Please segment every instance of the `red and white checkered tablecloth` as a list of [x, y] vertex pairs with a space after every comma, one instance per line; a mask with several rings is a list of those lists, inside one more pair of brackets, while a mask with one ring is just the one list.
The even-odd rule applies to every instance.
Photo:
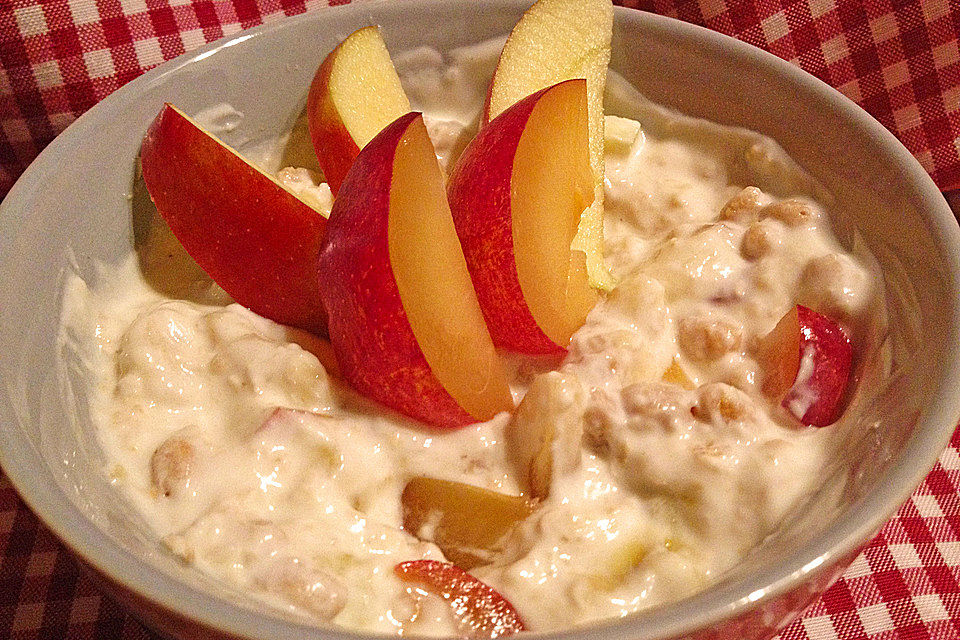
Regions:
[[[622, 0], [618, 3], [708, 26], [775, 53], [834, 86], [861, 105], [903, 141], [944, 191], [960, 189], [960, 0]], [[348, 1], [300, 0], [0, 0], [0, 199], [39, 151], [72, 121], [106, 95], [153, 66], [193, 48], [258, 24]], [[960, 640], [960, 431], [925, 482], [824, 597], [781, 633], [780, 640]], [[100, 640], [158, 638], [98, 591], [65, 550], [21, 502], [7, 480], [0, 473], [0, 638], [88, 638]]]

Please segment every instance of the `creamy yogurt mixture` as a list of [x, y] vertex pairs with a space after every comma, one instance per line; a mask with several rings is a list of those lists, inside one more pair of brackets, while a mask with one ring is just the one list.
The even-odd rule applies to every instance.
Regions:
[[[878, 282], [869, 268], [840, 247], [828, 228], [829, 197], [766, 137], [679, 116], [649, 103], [613, 76], [607, 109], [637, 120], [609, 120], [606, 162], [606, 257], [619, 285], [594, 308], [561, 363], [510, 357], [514, 395], [521, 409], [460, 430], [438, 431], [413, 423], [359, 397], [337, 380], [328, 351], [311, 337], [264, 319], [229, 301], [196, 267], [174, 268], [166, 256], [177, 253], [176, 241], [156, 228], [152, 243], [91, 291], [77, 278], [67, 286], [67, 332], [89, 356], [93, 418], [109, 463], [108, 473], [170, 550], [186, 562], [292, 614], [355, 628], [400, 634], [455, 634], [459, 623], [445, 601], [398, 580], [392, 567], [410, 559], [445, 559], [428, 532], [402, 529], [401, 490], [416, 475], [453, 480], [511, 494], [538, 490], [549, 495], [503, 542], [503, 550], [471, 572], [511, 600], [530, 629], [547, 630], [625, 614], [688, 595], [714, 580], [766, 537], [812, 492], [834, 449], [833, 429], [805, 428], [760, 393], [763, 375], [756, 357], [758, 340], [797, 302], [840, 321], [862, 352], [865, 329], [877, 311]], [[483, 87], [499, 42], [447, 55], [419, 49], [396, 60], [413, 103], [425, 110], [442, 162], [450, 162], [464, 145], [481, 104]], [[284, 185], [327, 211], [331, 193], [308, 168], [272, 166]], [[526, 476], [541, 433], [555, 431], [549, 475]]]

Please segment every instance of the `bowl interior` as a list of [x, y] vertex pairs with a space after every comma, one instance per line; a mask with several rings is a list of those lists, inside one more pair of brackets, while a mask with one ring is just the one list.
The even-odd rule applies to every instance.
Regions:
[[[77, 360], [58, 332], [64, 276], [74, 270], [96, 287], [100, 265], [119, 263], [134, 243], [135, 162], [143, 132], [166, 100], [191, 113], [225, 102], [243, 113], [242, 127], [224, 137], [233, 144], [276, 136], [288, 129], [304, 106], [306, 89], [322, 56], [353, 30], [371, 22], [380, 24], [391, 52], [428, 44], [442, 51], [508, 33], [527, 2], [425, 2], [368, 4], [327, 10], [263, 27], [189, 54], [129, 84], [80, 119], [42, 154], [0, 206], [0, 381], [0, 461], [31, 506], [73, 548], [104, 571], [150, 597], [226, 629], [254, 637], [320, 637], [317, 632], [260, 612], [262, 607], [247, 599], [240, 608], [217, 598], [243, 599], [174, 561], [111, 488], [84, 407]], [[836, 197], [835, 227], [847, 247], [863, 242], [882, 267], [886, 287], [893, 372], [845, 429], [835, 464], [824, 476], [823, 489], [781, 534], [773, 536], [721, 582], [689, 600], [648, 613], [629, 624], [636, 637], [658, 637], [695, 612], [704, 618], [723, 615], [728, 604], [758, 590], [777, 591], [811, 568], [849, 552], [883, 522], [927, 472], [958, 419], [958, 237], [951, 214], [929, 179], [890, 134], [836, 93], [772, 57], [701, 29], [639, 12], [617, 10], [612, 67], [654, 101], [688, 114], [753, 129], [773, 137]]]

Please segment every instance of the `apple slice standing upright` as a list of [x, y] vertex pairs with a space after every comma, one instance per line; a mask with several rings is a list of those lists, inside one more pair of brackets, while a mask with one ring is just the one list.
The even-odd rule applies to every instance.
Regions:
[[563, 354], [571, 336], [583, 323], [597, 296], [587, 281], [584, 252], [570, 248], [583, 211], [595, 195], [588, 156], [586, 81], [578, 79], [565, 81], [524, 98], [481, 129], [461, 155], [451, 173], [448, 188], [450, 206], [480, 305], [496, 346], [531, 354]]
[[271, 320], [318, 334], [326, 334], [326, 316], [320, 299], [315, 270], [316, 258], [326, 227], [326, 218], [201, 128], [182, 112], [167, 103], [151, 124], [141, 146], [141, 163], [144, 182], [157, 209], [186, 250], [202, 269], [238, 303]]
[[332, 193], [336, 195], [345, 176], [360, 150], [386, 126], [410, 110], [410, 105], [377, 26], [368, 26], [352, 33], [327, 56], [316, 72], [308, 94], [307, 117], [311, 137], [318, 160]]
[[504, 372], [480, 311], [447, 202], [441, 170], [420, 113], [409, 113], [392, 123], [363, 148], [348, 173], [334, 204], [319, 261], [320, 293], [329, 315], [329, 334], [344, 378], [358, 391], [406, 415], [438, 427], [455, 427], [483, 420], [514, 407]]
[[574, 246], [585, 253], [588, 273], [592, 286], [605, 290], [613, 289], [614, 280], [603, 262], [603, 234], [604, 128], [603, 97], [611, 47], [613, 9], [611, 0], [538, 0], [518, 21], [505, 43], [491, 82], [484, 111], [484, 121], [488, 122], [526, 96], [565, 80], [576, 78], [586, 79], [589, 126], [589, 150], [595, 196], [589, 209], [583, 212]]

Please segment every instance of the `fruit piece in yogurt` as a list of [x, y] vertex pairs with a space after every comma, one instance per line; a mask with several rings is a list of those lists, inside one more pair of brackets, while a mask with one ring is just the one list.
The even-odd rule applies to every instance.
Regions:
[[484, 114], [485, 123], [491, 121], [511, 106], [527, 96], [562, 81], [577, 78], [586, 79], [589, 129], [589, 153], [595, 197], [580, 219], [574, 248], [585, 252], [589, 279], [594, 287], [609, 290], [613, 288], [613, 279], [603, 261], [604, 129], [603, 97], [611, 45], [613, 10], [611, 0], [539, 0], [518, 21], [505, 43], [489, 88]]
[[510, 458], [519, 469], [520, 475], [525, 481], [525, 489], [532, 498], [545, 499], [549, 494], [553, 479], [577, 469], [580, 465], [584, 415], [587, 403], [587, 390], [575, 374], [552, 371], [536, 377], [503, 433]]
[[368, 26], [352, 33], [329, 54], [318, 69], [309, 90], [307, 104], [307, 118], [312, 141], [325, 178], [333, 194], [337, 194], [345, 176], [360, 150], [386, 126], [410, 110], [410, 105], [377, 26]]
[[455, 427], [489, 419], [498, 413], [514, 408], [504, 371], [481, 314], [447, 202], [441, 171], [420, 113], [408, 113], [391, 124], [364, 147], [348, 173], [332, 211], [319, 260], [320, 293], [329, 316], [329, 334], [343, 377], [358, 391], [410, 417], [438, 427]]
[[416, 560], [396, 564], [395, 571], [401, 579], [421, 585], [447, 600], [453, 607], [461, 626], [460, 637], [481, 638], [495, 638], [526, 630], [524, 624], [515, 608], [498, 592], [455, 565], [432, 560]]
[[443, 551], [445, 557], [461, 567], [468, 570], [476, 566], [490, 563], [503, 548], [504, 539], [516, 525], [533, 512], [533, 505], [523, 497], [509, 495], [462, 483], [421, 476], [409, 480], [401, 495], [404, 529], [421, 539], [433, 542]]
[[679, 362], [679, 360], [675, 357], [663, 375], [662, 380], [669, 383], [674, 384], [684, 389], [689, 390], [695, 389], [696, 385]]
[[773, 330], [761, 341], [761, 360], [766, 366], [767, 375], [763, 385], [764, 392], [773, 399], [781, 399], [781, 405], [804, 424], [821, 427], [836, 422], [849, 381], [852, 361], [852, 349], [850, 341], [843, 329], [833, 320], [802, 305], [796, 305], [781, 319]]
[[607, 114], [604, 118], [604, 153], [610, 155], [625, 156], [635, 151], [637, 147], [643, 143], [644, 139], [641, 123], [631, 119]]
[[314, 264], [327, 225], [324, 217], [231, 149], [203, 130], [187, 116], [167, 103], [150, 126], [141, 146], [141, 161], [144, 182], [157, 209], [182, 245], [203, 270], [238, 303], [269, 319], [316, 333], [326, 333], [326, 317], [319, 295]]
[[572, 334], [582, 325], [597, 296], [588, 283], [584, 252], [570, 248], [583, 210], [595, 196], [588, 156], [586, 81], [581, 79], [562, 82], [523, 99], [482, 128], [460, 156], [450, 176], [448, 188], [449, 204], [477, 296], [495, 344], [518, 352], [536, 354], [563, 354]]
[[198, 466], [199, 458], [198, 451], [203, 448], [201, 440], [184, 433], [176, 433], [161, 443], [153, 453], [150, 460], [150, 471], [151, 487], [158, 497], [179, 497], [189, 491], [193, 474]]

